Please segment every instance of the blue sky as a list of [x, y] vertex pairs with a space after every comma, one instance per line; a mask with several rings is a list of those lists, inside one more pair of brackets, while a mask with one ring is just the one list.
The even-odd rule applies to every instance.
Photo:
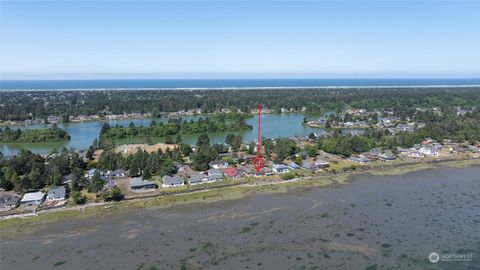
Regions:
[[480, 2], [464, 1], [259, 1], [86, 1], [7, 1], [1, 0], [0, 71], [4, 79], [17, 76], [28, 78], [46, 76], [51, 73], [61, 77], [69, 73], [87, 77], [105, 73], [126, 76], [148, 75], [170, 77], [222, 76], [273, 77], [480, 77]]

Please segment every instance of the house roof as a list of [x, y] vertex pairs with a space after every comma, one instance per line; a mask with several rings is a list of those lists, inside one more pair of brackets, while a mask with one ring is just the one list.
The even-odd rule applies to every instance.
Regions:
[[327, 165], [331, 164], [329, 162], [324, 160], [319, 159], [315, 161], [315, 164], [320, 165]]
[[219, 174], [217, 175], [222, 175], [222, 171], [218, 169], [211, 169], [207, 171], [208, 175]]
[[123, 174], [121, 173], [125, 174], [126, 172], [126, 171], [122, 169], [118, 169], [112, 172], [112, 173], [116, 175], [117, 174]]
[[282, 164], [274, 164], [273, 167], [274, 169], [279, 170], [289, 169], [286, 165]]
[[130, 187], [139, 187], [147, 185], [153, 185], [157, 183], [154, 181], [145, 180], [139, 177], [134, 178], [130, 179], [129, 184], [130, 182]]
[[110, 180], [104, 185], [103, 190], [107, 190], [116, 186], [116, 183], [112, 180]]
[[184, 182], [184, 180], [180, 177], [175, 175], [173, 176], [165, 175], [162, 179], [163, 184], [167, 185], [176, 184], [180, 184]]
[[222, 179], [223, 178], [222, 175], [215, 174], [213, 175], [209, 175], [208, 178], [209, 181]]
[[228, 177], [233, 177], [237, 175], [238, 175], [238, 170], [236, 168], [230, 167], [228, 168], [223, 169], [223, 173]]
[[39, 191], [40, 192], [36, 192], [26, 193], [21, 200], [21, 202], [25, 202], [34, 201], [42, 200], [43, 199], [45, 195], [44, 193]]
[[198, 183], [209, 179], [208, 178], [206, 175], [202, 174], [194, 174], [190, 176], [189, 181], [191, 183]]
[[221, 165], [228, 164], [228, 162], [223, 160], [213, 160], [215, 161], [210, 161], [209, 164], [210, 166], [215, 165]]
[[65, 198], [66, 191], [64, 186], [59, 186], [57, 187], [53, 187], [48, 190], [48, 192], [47, 196], [52, 197], [58, 197]]
[[17, 203], [20, 199], [19, 197], [7, 194], [4, 194], [0, 195], [0, 205], [13, 205]]
[[293, 169], [298, 169], [302, 167], [300, 166], [294, 162], [291, 162], [286, 165]]
[[304, 161], [301, 166], [301, 167], [305, 168], [310, 169], [314, 168], [314, 164], [309, 162]]

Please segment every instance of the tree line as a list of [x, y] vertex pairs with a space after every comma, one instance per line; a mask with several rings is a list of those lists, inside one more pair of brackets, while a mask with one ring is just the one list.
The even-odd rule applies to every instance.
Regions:
[[56, 142], [61, 141], [70, 140], [70, 136], [64, 129], [58, 128], [56, 124], [49, 128], [29, 129], [22, 130], [20, 129], [11, 129], [9, 126], [4, 129], [0, 129], [0, 142], [6, 143], [7, 142], [32, 143], [45, 142]]
[[106, 122], [100, 131], [100, 139], [118, 139], [140, 137], [166, 137], [181, 134], [195, 134], [219, 132], [236, 131], [248, 130], [252, 129], [252, 126], [247, 124], [244, 115], [239, 114], [234, 118], [227, 120], [222, 117], [217, 117], [213, 119], [200, 117], [196, 120], [191, 119], [190, 121], [184, 120], [180, 118], [176, 119], [169, 119], [167, 123], [153, 121], [149, 126], [137, 126], [132, 122], [126, 127], [117, 125], [113, 127]]
[[307, 112], [342, 111], [346, 106], [371, 110], [379, 108], [390, 108], [402, 116], [411, 115], [417, 107], [426, 108], [437, 107], [442, 108], [459, 106], [464, 107], [472, 107], [480, 105], [480, 92], [478, 87], [419, 88], [411, 87], [409, 88], [352, 88], [344, 89], [340, 88], [330, 89], [321, 88], [317, 89], [266, 89], [244, 90], [240, 89], [218, 90], [137, 90], [124, 91], [106, 90], [78, 91], [6, 91], [0, 92], [0, 120], [10, 120], [41, 119], [49, 115], [56, 115], [68, 120], [68, 115], [97, 115], [131, 113], [151, 113], [154, 117], [159, 116], [164, 112], [172, 112], [201, 109], [205, 114], [228, 108], [249, 113], [260, 103], [263, 107], [278, 111], [282, 108], [292, 108], [298, 111], [303, 109]]

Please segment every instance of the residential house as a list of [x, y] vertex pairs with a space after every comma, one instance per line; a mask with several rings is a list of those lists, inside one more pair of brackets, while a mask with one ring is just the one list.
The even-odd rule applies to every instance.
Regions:
[[113, 188], [114, 186], [115, 188], [116, 184], [113, 180], [108, 180], [106, 184], [103, 186], [102, 191], [110, 192]]
[[173, 176], [166, 175], [162, 177], [162, 186], [163, 188], [172, 187], [183, 186], [184, 184], [184, 179], [180, 177], [175, 175]]
[[366, 164], [372, 161], [372, 160], [363, 155], [361, 155], [357, 157], [352, 157], [348, 158], [348, 160], [354, 162], [362, 164]]
[[135, 190], [148, 190], [157, 188], [157, 185], [155, 181], [151, 181], [143, 179], [139, 177], [134, 177], [136, 178], [131, 178], [129, 182], [130, 188], [132, 191]]
[[222, 169], [223, 173], [224, 176], [228, 178], [239, 178], [241, 176], [240, 172], [237, 168], [231, 167], [226, 168]]
[[400, 124], [396, 126], [395, 131], [398, 132], [413, 132], [415, 131], [415, 127], [412, 125], [404, 124]]
[[285, 166], [287, 165], [281, 164], [274, 164], [273, 167], [273, 172], [276, 173], [288, 173], [289, 171], [289, 167]]
[[438, 152], [432, 147], [427, 146], [420, 148], [418, 151], [422, 154], [426, 156], [438, 156]]
[[378, 148], [372, 148], [370, 151], [361, 153], [361, 155], [362, 155], [370, 159], [371, 160], [376, 160], [378, 159], [380, 154], [382, 154], [381, 150]]
[[0, 211], [7, 211], [12, 209], [16, 207], [20, 200], [20, 198], [16, 196], [7, 194], [0, 194]]
[[287, 164], [288, 167], [293, 170], [299, 169], [302, 167], [300, 166], [294, 162], [291, 162]]
[[93, 177], [94, 173], [95, 175], [96, 169], [93, 168], [93, 169], [88, 170], [87, 175], [86, 173], [85, 177], [89, 178]]
[[117, 170], [107, 172], [107, 174], [105, 176], [109, 178], [125, 178], [126, 176], [127, 175], [125, 170], [121, 169], [117, 169]]
[[411, 148], [411, 149], [407, 151], [407, 156], [413, 158], [421, 158], [425, 156], [419, 151], [420, 147], [419, 149], [413, 148]]
[[384, 161], [395, 160], [396, 158], [396, 157], [390, 150], [386, 150], [385, 152], [379, 155], [379, 159]]
[[256, 170], [257, 169], [253, 169], [250, 167], [245, 168], [245, 169], [243, 173], [247, 176], [250, 177], [256, 177], [269, 176], [273, 175], [273, 171], [271, 169], [264, 167], [262, 167], [258, 173]]
[[215, 181], [223, 179], [223, 176], [221, 175], [215, 174], [211, 174], [213, 175], [208, 175], [208, 182], [215, 182]]
[[315, 164], [311, 162], [305, 161], [303, 161], [301, 167], [304, 169], [314, 171], [316, 168]]
[[220, 169], [227, 168], [229, 166], [228, 162], [221, 160], [217, 160], [209, 162], [209, 166], [214, 169]]
[[306, 151], [302, 151], [297, 153], [294, 155], [297, 157], [307, 158], [308, 156], [308, 152]]
[[467, 148], [471, 151], [475, 153], [480, 153], [480, 147], [478, 146], [468, 145]]
[[208, 176], [218, 175], [222, 176], [223, 174], [223, 172], [221, 170], [217, 169], [211, 169], [207, 171]]
[[20, 202], [23, 205], [33, 206], [34, 205], [38, 205], [42, 203], [45, 197], [45, 195], [44, 193], [39, 191], [40, 192], [35, 192], [27, 193], [23, 196]]
[[59, 186], [57, 187], [52, 187], [48, 190], [47, 195], [47, 201], [54, 201], [61, 200], [65, 200], [66, 196], [66, 190], [64, 186]]
[[315, 161], [314, 164], [317, 168], [326, 168], [330, 166], [330, 163], [324, 160], [319, 159]]
[[73, 179], [74, 179], [75, 176], [74, 173], [71, 173], [63, 177], [61, 183], [64, 184], [71, 184]]
[[190, 185], [192, 185], [199, 184], [203, 182], [207, 182], [208, 180], [208, 176], [204, 174], [194, 174], [189, 177], [189, 181], [188, 181]]

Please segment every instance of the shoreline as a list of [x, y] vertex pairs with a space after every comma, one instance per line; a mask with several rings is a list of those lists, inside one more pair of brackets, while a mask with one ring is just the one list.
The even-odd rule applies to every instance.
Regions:
[[215, 188], [165, 195], [158, 195], [143, 197], [131, 198], [118, 202], [109, 202], [93, 203], [77, 206], [39, 211], [35, 214], [30, 213], [11, 216], [3, 216], [0, 220], [0, 240], [9, 239], [19, 235], [26, 236], [53, 222], [60, 222], [65, 218], [78, 220], [95, 217], [127, 214], [134, 210], [157, 209], [163, 209], [175, 206], [196, 203], [210, 203], [240, 199], [253, 194], [287, 193], [291, 188], [328, 187], [345, 185], [355, 176], [360, 174], [383, 175], [400, 175], [426, 169], [443, 168], [464, 168], [470, 166], [480, 166], [480, 158], [470, 157], [471, 158], [436, 160], [429, 160], [414, 164], [409, 163], [399, 164], [392, 164], [388, 166], [380, 166], [330, 175], [313, 176], [296, 178], [290, 180], [270, 181], [265, 179], [256, 181], [252, 183], [243, 183]]
[[220, 90], [281, 90], [290, 89], [294, 90], [303, 89], [316, 89], [320, 90], [325, 89], [379, 89], [383, 88], [387, 89], [392, 88], [445, 88], [452, 87], [457, 88], [480, 87], [480, 84], [450, 85], [437, 85], [432, 85], [372, 85], [368, 86], [362, 85], [327, 86], [271, 86], [257, 87], [253, 86], [243, 87], [165, 87], [143, 88], [124, 88], [114, 87], [104, 88], [100, 87], [96, 88], [38, 88], [12, 89], [0, 89], [0, 92], [47, 92], [51, 91], [55, 92], [60, 91], [162, 91], [160, 90], [176, 91]]

